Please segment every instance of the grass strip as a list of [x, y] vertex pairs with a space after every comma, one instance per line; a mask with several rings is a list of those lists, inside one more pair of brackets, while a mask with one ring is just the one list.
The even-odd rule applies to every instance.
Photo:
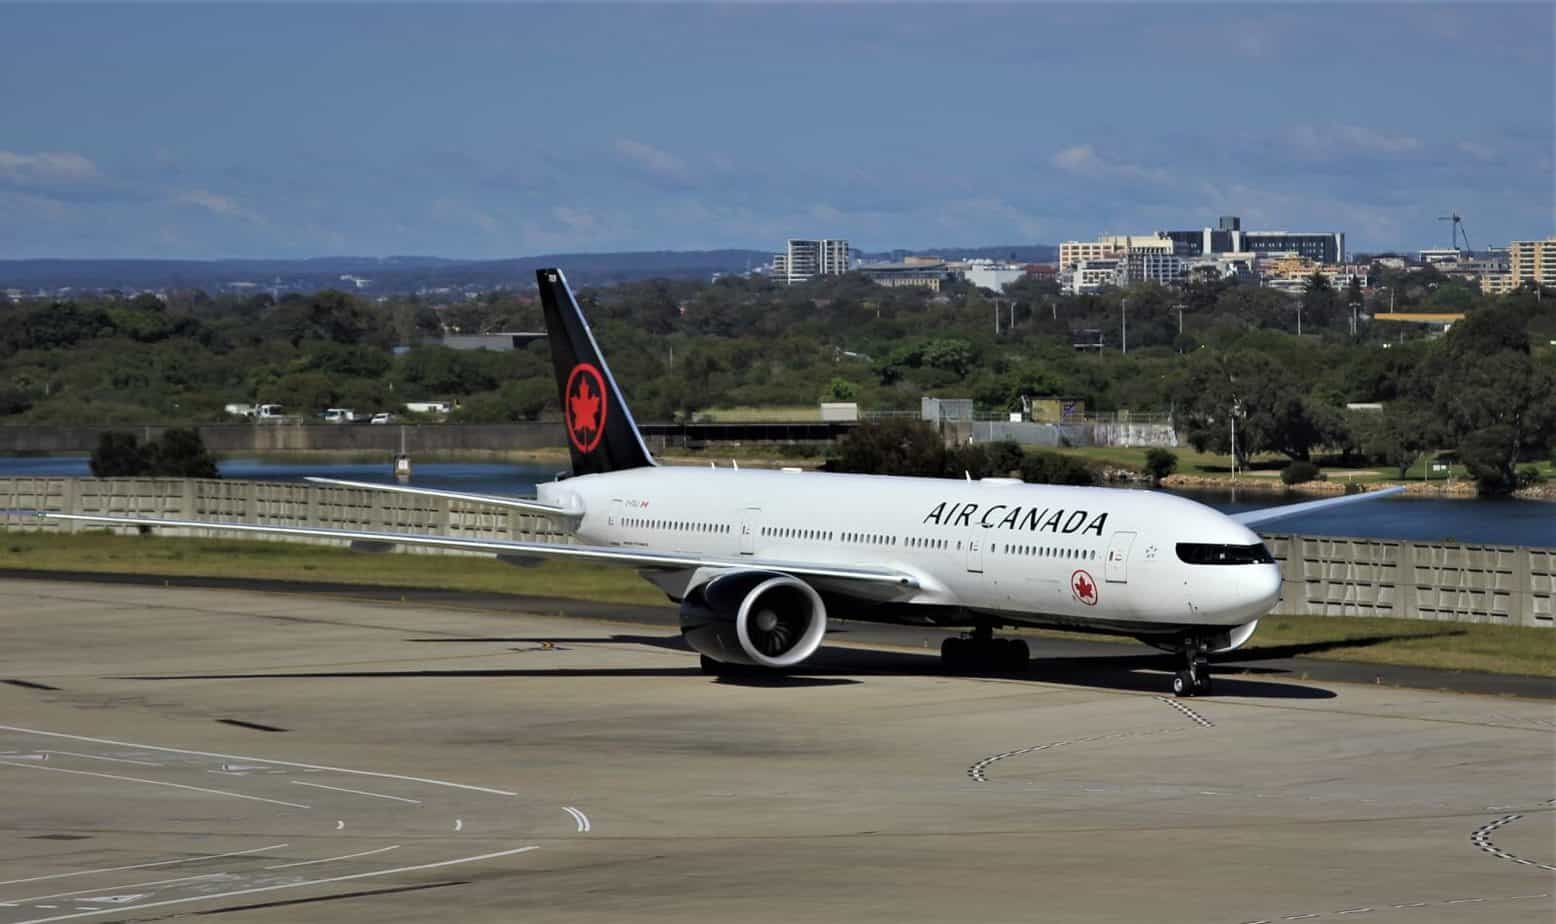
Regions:
[[[148, 575], [171, 577], [242, 577], [552, 596], [599, 602], [647, 605], [664, 604], [664, 595], [630, 569], [556, 560], [531, 568], [518, 568], [483, 556], [408, 554], [373, 555], [333, 547], [280, 541], [115, 535], [102, 530], [74, 533], [0, 532], [0, 568]], [[1265, 617], [1245, 653], [1315, 657], [1335, 660], [1556, 678], [1556, 631], [1524, 627], [1396, 619], [1273, 615]]]

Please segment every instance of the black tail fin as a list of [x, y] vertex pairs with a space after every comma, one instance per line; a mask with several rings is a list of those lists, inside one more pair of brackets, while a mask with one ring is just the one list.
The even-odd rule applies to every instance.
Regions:
[[564, 277], [558, 268], [537, 269], [537, 278], [575, 476], [651, 466], [655, 464]]

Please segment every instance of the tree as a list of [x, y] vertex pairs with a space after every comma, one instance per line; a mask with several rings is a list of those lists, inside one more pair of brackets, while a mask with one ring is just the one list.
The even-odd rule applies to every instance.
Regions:
[[1330, 280], [1321, 271], [1316, 271], [1306, 280], [1301, 298], [1301, 309], [1304, 321], [1312, 330], [1330, 325], [1334, 317], [1337, 300], [1336, 294]]
[[1040, 483], [1074, 485], [1091, 485], [1096, 483], [1096, 478], [1091, 468], [1078, 458], [1060, 453], [1038, 450], [1026, 454], [1021, 466], [1021, 478], [1028, 483]]
[[216, 462], [206, 448], [198, 431], [193, 428], [170, 428], [164, 431], [160, 439], [147, 446], [150, 474], [161, 477], [172, 477], [213, 479], [219, 477]]
[[853, 428], [838, 444], [826, 464], [828, 471], [937, 477], [945, 474], [946, 449], [938, 431], [928, 423], [913, 419], [893, 418], [876, 421], [865, 421]]
[[1388, 464], [1396, 470], [1399, 478], [1404, 479], [1409, 468], [1421, 454], [1437, 445], [1441, 437], [1435, 416], [1428, 409], [1409, 402], [1396, 402], [1386, 406], [1382, 412], [1360, 411], [1351, 415], [1351, 428], [1361, 452], [1370, 460]]
[[98, 445], [91, 454], [89, 465], [94, 478], [146, 476], [150, 470], [150, 461], [147, 453], [133, 433], [118, 431], [107, 431], [100, 435]]
[[1495, 305], [1471, 313], [1451, 330], [1445, 341], [1445, 351], [1422, 373], [1434, 386], [1435, 406], [1441, 410], [1463, 460], [1485, 493], [1506, 493], [1517, 486], [1516, 464], [1527, 453], [1538, 452], [1550, 443], [1556, 423], [1556, 364], [1539, 362], [1532, 356], [1527, 332], [1529, 313], [1520, 305]]
[[833, 379], [820, 399], [824, 402], [851, 402], [857, 400], [857, 387], [851, 382], [840, 377]]

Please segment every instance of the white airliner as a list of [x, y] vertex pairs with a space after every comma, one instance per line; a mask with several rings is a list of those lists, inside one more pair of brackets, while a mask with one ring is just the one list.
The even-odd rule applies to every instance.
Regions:
[[319, 479], [320, 483], [489, 503], [554, 517], [577, 536], [573, 545], [320, 528], [133, 517], [45, 514], [52, 518], [118, 525], [200, 528], [337, 539], [374, 552], [403, 544], [485, 552], [516, 563], [548, 557], [633, 566], [681, 605], [682, 633], [708, 672], [796, 668], [820, 648], [830, 613], [857, 620], [970, 629], [941, 646], [948, 670], [1023, 670], [1030, 657], [1025, 641], [993, 638], [994, 629], [1010, 626], [1044, 626], [1129, 636], [1183, 655], [1184, 667], [1173, 675], [1172, 688], [1179, 696], [1210, 692], [1208, 655], [1240, 647], [1279, 598], [1281, 572], [1250, 525], [1300, 512], [1384, 496], [1387, 490], [1227, 516], [1188, 499], [1146, 491], [1022, 484], [1014, 479], [955, 480], [809, 472], [659, 466], [654, 462], [560, 269], [537, 273], [575, 476], [538, 486], [536, 500]]

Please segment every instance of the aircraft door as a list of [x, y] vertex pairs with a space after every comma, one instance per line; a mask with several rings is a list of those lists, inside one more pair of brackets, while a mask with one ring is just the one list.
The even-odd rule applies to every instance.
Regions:
[[608, 532], [608, 541], [613, 545], [621, 545], [621, 527], [623, 523], [624, 511], [624, 502], [620, 499], [612, 499], [609, 506], [607, 522]]
[[760, 531], [761, 509], [756, 507], [750, 507], [743, 510], [740, 519], [740, 527], [739, 546], [741, 555], [751, 556], [755, 554], [756, 538]]
[[1127, 562], [1136, 536], [1135, 532], [1120, 531], [1113, 534], [1109, 546], [1105, 569], [1105, 579], [1111, 583], [1127, 583]]
[[966, 571], [973, 573], [982, 573], [984, 569], [984, 546], [985, 540], [981, 528], [976, 526], [967, 530], [966, 537]]

